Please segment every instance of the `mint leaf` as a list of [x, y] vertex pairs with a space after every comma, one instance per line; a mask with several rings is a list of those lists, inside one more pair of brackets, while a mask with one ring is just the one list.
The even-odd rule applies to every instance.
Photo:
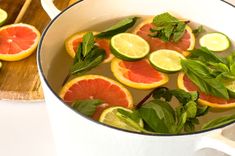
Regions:
[[184, 60], [181, 60], [182, 69], [192, 82], [198, 86], [201, 91], [206, 93], [212, 95], [226, 99], [229, 99], [228, 91], [222, 83], [210, 75], [210, 71], [208, 67], [204, 64], [202, 62], [188, 59]]
[[78, 45], [77, 51], [74, 58], [73, 64], [70, 70], [70, 74], [74, 75], [80, 73], [88, 71], [95, 67], [101, 63], [102, 63], [105, 58], [106, 54], [104, 49], [102, 49], [97, 46], [95, 46], [94, 36], [92, 32], [87, 32], [83, 37], [83, 42]]
[[195, 101], [190, 101], [185, 105], [185, 109], [187, 114], [187, 118], [195, 118], [197, 114], [197, 103], [193, 102]]
[[103, 103], [101, 100], [95, 99], [90, 99], [88, 100], [78, 100], [72, 103], [72, 108], [76, 110], [82, 114], [90, 117], [95, 113], [96, 109], [97, 106]]
[[224, 59], [214, 54], [215, 53], [209, 50], [205, 47], [200, 47], [202, 48], [192, 50], [188, 52], [191, 52], [191, 54], [190, 58], [193, 58], [198, 59], [203, 62], [206, 63], [210, 62], [213, 63], [225, 63]]
[[101, 63], [102, 63], [105, 58], [105, 56], [106, 54], [104, 49], [101, 49], [97, 47], [96, 47], [92, 49], [90, 53], [84, 58], [85, 59], [79, 62], [76, 62], [71, 68], [71, 74], [76, 75], [74, 74], [80, 73], [91, 70], [91, 69], [95, 67]]
[[204, 124], [202, 127], [203, 130], [215, 128], [222, 126], [226, 124], [228, 124], [234, 122], [235, 122], [235, 114], [228, 116], [224, 116], [213, 120], [208, 122], [209, 123]]
[[86, 33], [83, 37], [82, 51], [83, 57], [87, 57], [86, 56], [91, 50], [94, 46], [95, 42], [93, 33], [91, 32]]
[[160, 133], [174, 133], [174, 128], [175, 122], [174, 111], [172, 107], [166, 102], [159, 100], [153, 100], [145, 104], [138, 110], [141, 118], [143, 119], [148, 126], [149, 127], [155, 132]]
[[95, 36], [98, 38], [110, 38], [115, 35], [119, 33], [125, 32], [126, 31], [133, 26], [136, 22], [138, 18], [139, 17], [130, 17], [126, 18], [120, 21], [109, 28], [100, 33]]
[[161, 14], [154, 17], [153, 22], [153, 24], [157, 27], [150, 30], [153, 32], [150, 36], [159, 38], [162, 40], [167, 42], [173, 40], [171, 41], [177, 42], [182, 38], [185, 32], [186, 23], [189, 21], [186, 22], [180, 21], [176, 18], [172, 16], [168, 13], [167, 12], [162, 14]]
[[192, 31], [193, 33], [196, 37], [201, 33], [205, 31], [202, 25], [200, 25], [200, 26]]

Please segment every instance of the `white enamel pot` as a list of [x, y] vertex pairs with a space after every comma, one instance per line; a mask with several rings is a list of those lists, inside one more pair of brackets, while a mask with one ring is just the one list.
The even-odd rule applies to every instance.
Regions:
[[214, 29], [228, 34], [231, 40], [235, 41], [235, 22], [233, 18], [235, 15], [235, 9], [231, 6], [219, 0], [132, 0], [85, 0], [77, 3], [69, 7], [61, 13], [53, 4], [51, 0], [41, 0], [42, 5], [52, 20], [44, 31], [38, 49], [37, 58], [39, 71], [45, 97], [46, 105], [47, 105], [58, 156], [158, 156], [194, 156], [197, 150], [208, 147], [222, 151], [229, 155], [235, 156], [235, 142], [226, 138], [222, 134], [223, 130], [229, 127], [235, 134], [235, 126], [232, 124], [216, 129], [201, 132], [197, 132], [193, 134], [173, 135], [147, 135], [128, 132], [110, 127], [91, 120], [74, 111], [65, 104], [61, 100], [56, 93], [60, 87], [69, 67], [67, 62], [71, 60], [64, 50], [64, 40], [69, 36], [76, 32], [81, 31], [106, 21], [131, 15], [155, 15], [167, 11], [173, 12], [178, 15], [210, 27]]

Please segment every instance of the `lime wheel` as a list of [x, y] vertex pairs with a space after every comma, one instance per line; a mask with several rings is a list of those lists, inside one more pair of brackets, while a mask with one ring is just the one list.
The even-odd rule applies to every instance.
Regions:
[[115, 77], [122, 83], [130, 87], [140, 89], [148, 89], [155, 88], [164, 84], [168, 82], [168, 76], [158, 71], [152, 67], [148, 60], [142, 60], [133, 62], [125, 61], [115, 58], [114, 58], [111, 63], [111, 69]]
[[185, 56], [188, 56], [190, 53], [187, 51], [193, 49], [195, 45], [195, 38], [190, 27], [188, 26], [186, 26], [185, 32], [182, 38], [177, 42], [170, 42], [172, 41], [166, 42], [158, 38], [152, 37], [150, 36], [151, 32], [150, 29], [155, 27], [154, 23], [153, 25], [152, 22], [152, 18], [149, 18], [140, 23], [134, 30], [134, 33], [140, 36], [148, 42], [150, 46], [150, 52], [162, 49], [166, 49], [173, 50], [177, 51], [181, 53]]
[[[79, 44], [83, 41], [82, 40], [83, 35], [87, 33], [88, 32], [81, 32], [77, 33], [73, 35], [66, 39], [65, 44], [66, 50], [71, 57], [74, 58]], [[106, 53], [106, 60], [105, 58], [104, 63], [109, 62], [111, 61], [114, 56], [111, 54], [110, 45], [110, 40], [108, 39], [103, 39], [105, 38], [99, 39], [100, 38], [95, 38], [95, 42], [99, 47], [104, 49]], [[93, 32], [94, 35], [98, 34], [98, 32]]]
[[227, 100], [219, 97], [216, 97], [211, 95], [205, 94], [207, 93], [200, 92], [199, 88], [183, 73], [180, 73], [178, 77], [178, 87], [186, 91], [199, 91], [199, 100], [200, 104], [205, 105], [216, 108], [230, 108], [235, 107], [235, 99], [231, 99]]
[[94, 112], [93, 119], [94, 119], [98, 120], [100, 116], [104, 109], [114, 106], [121, 106], [127, 108], [132, 108], [133, 106], [133, 100], [131, 95], [129, 91], [123, 86], [117, 82], [108, 78], [102, 76], [96, 75], [83, 75], [85, 76], [78, 77], [68, 82], [62, 89], [60, 93], [60, 97], [62, 98], [64, 102], [70, 105], [75, 101], [78, 100], [95, 99], [99, 99], [103, 101], [105, 103], [98, 106], [95, 113]]
[[40, 38], [40, 32], [33, 26], [26, 24], [21, 23], [17, 24], [14, 24], [5, 26], [0, 28], [0, 58], [1, 60], [10, 61], [17, 61], [25, 58], [32, 54], [36, 48], [39, 40]]

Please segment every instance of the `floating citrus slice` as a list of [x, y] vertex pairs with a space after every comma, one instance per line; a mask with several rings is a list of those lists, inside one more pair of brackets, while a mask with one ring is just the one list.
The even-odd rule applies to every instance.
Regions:
[[229, 38], [225, 35], [221, 33], [217, 32], [213, 32], [215, 33], [209, 33], [202, 36], [199, 41], [200, 45], [207, 48], [212, 51], [217, 52], [221, 52], [229, 48], [230, 47], [230, 43]]
[[114, 58], [111, 63], [111, 69], [115, 77], [122, 83], [130, 87], [140, 89], [148, 89], [155, 88], [164, 84], [168, 82], [168, 77], [167, 75], [160, 72], [153, 68], [147, 60], [143, 60], [132, 62], [125, 61], [115, 58]]
[[183, 73], [180, 73], [178, 77], [178, 87], [186, 91], [199, 91], [199, 98], [198, 101], [203, 105], [205, 105], [216, 108], [230, 108], [235, 107], [235, 99], [231, 99], [227, 100], [219, 97], [217, 97], [200, 92], [198, 87]]
[[27, 57], [33, 53], [37, 46], [38, 42], [40, 38], [40, 32], [33, 26], [26, 24], [20, 23], [18, 24], [14, 24], [5, 26], [0, 28], [0, 58], [1, 60], [10, 61], [15, 61], [23, 59]]
[[130, 93], [127, 89], [117, 82], [108, 78], [102, 76], [96, 75], [83, 75], [85, 76], [78, 77], [68, 82], [62, 89], [60, 93], [60, 97], [64, 100], [64, 102], [70, 105], [71, 104], [76, 100], [94, 99], [98, 99], [103, 101], [105, 103], [98, 106], [93, 118], [97, 120], [104, 109], [105, 109], [112, 106], [120, 106], [128, 108], [132, 108], [133, 106], [133, 102], [132, 97]]
[[[73, 35], [66, 39], [65, 44], [66, 50], [71, 57], [74, 58], [75, 56], [76, 51], [79, 44], [80, 42], [81, 44], [83, 35], [87, 33], [88, 32], [80, 32], [78, 33], [77, 33]], [[110, 40], [108, 39], [101, 38], [103, 39], [96, 38], [95, 41], [96, 43], [99, 47], [104, 49], [106, 53], [106, 60], [105, 58], [104, 63], [109, 62], [112, 60], [113, 56], [110, 51]], [[93, 32], [94, 36], [95, 35], [99, 32]]]
[[181, 59], [185, 59], [185, 57], [181, 54], [177, 52], [172, 50], [162, 49], [151, 53], [149, 57], [149, 60], [150, 62], [156, 69], [165, 73], [173, 73], [181, 70], [182, 68], [181, 63]]
[[152, 25], [152, 18], [149, 18], [140, 23], [134, 30], [133, 32], [138, 35], [140, 36], [148, 42], [150, 46], [150, 52], [152, 52], [161, 49], [166, 49], [173, 50], [177, 51], [181, 53], [185, 56], [189, 56], [187, 55], [191, 54], [187, 51], [193, 49], [195, 45], [195, 38], [190, 27], [188, 26], [186, 26], [185, 32], [182, 38], [177, 42], [166, 42], [158, 38], [156, 38], [149, 36], [151, 33], [150, 29], [155, 27], [153, 23]]
[[116, 35], [111, 38], [111, 49], [113, 54], [117, 57], [121, 59], [129, 61], [142, 59], [143, 58], [149, 53], [149, 45], [144, 39], [137, 35], [129, 33], [121, 33]]
[[[123, 129], [131, 131], [140, 132], [140, 130], [139, 129], [135, 127], [135, 124], [131, 124], [131, 122], [125, 122], [126, 118], [122, 117], [123, 116], [118, 115], [118, 109], [119, 109], [132, 113], [134, 112], [132, 110], [121, 107], [111, 107], [105, 110], [104, 110], [99, 119], [99, 121], [103, 123], [114, 127]], [[138, 126], [143, 128], [143, 121], [141, 118]]]

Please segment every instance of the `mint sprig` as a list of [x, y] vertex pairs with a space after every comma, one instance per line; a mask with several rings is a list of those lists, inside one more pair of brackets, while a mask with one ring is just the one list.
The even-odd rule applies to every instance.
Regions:
[[152, 34], [149, 35], [152, 37], [154, 37], [159, 38], [164, 41], [166, 42], [170, 41], [177, 42], [182, 38], [185, 32], [185, 28], [187, 23], [189, 23], [189, 21], [181, 21], [176, 18], [168, 13], [168, 12], [164, 13], [163, 13], [154, 17], [153, 22], [153, 23], [156, 27], [151, 29]]

